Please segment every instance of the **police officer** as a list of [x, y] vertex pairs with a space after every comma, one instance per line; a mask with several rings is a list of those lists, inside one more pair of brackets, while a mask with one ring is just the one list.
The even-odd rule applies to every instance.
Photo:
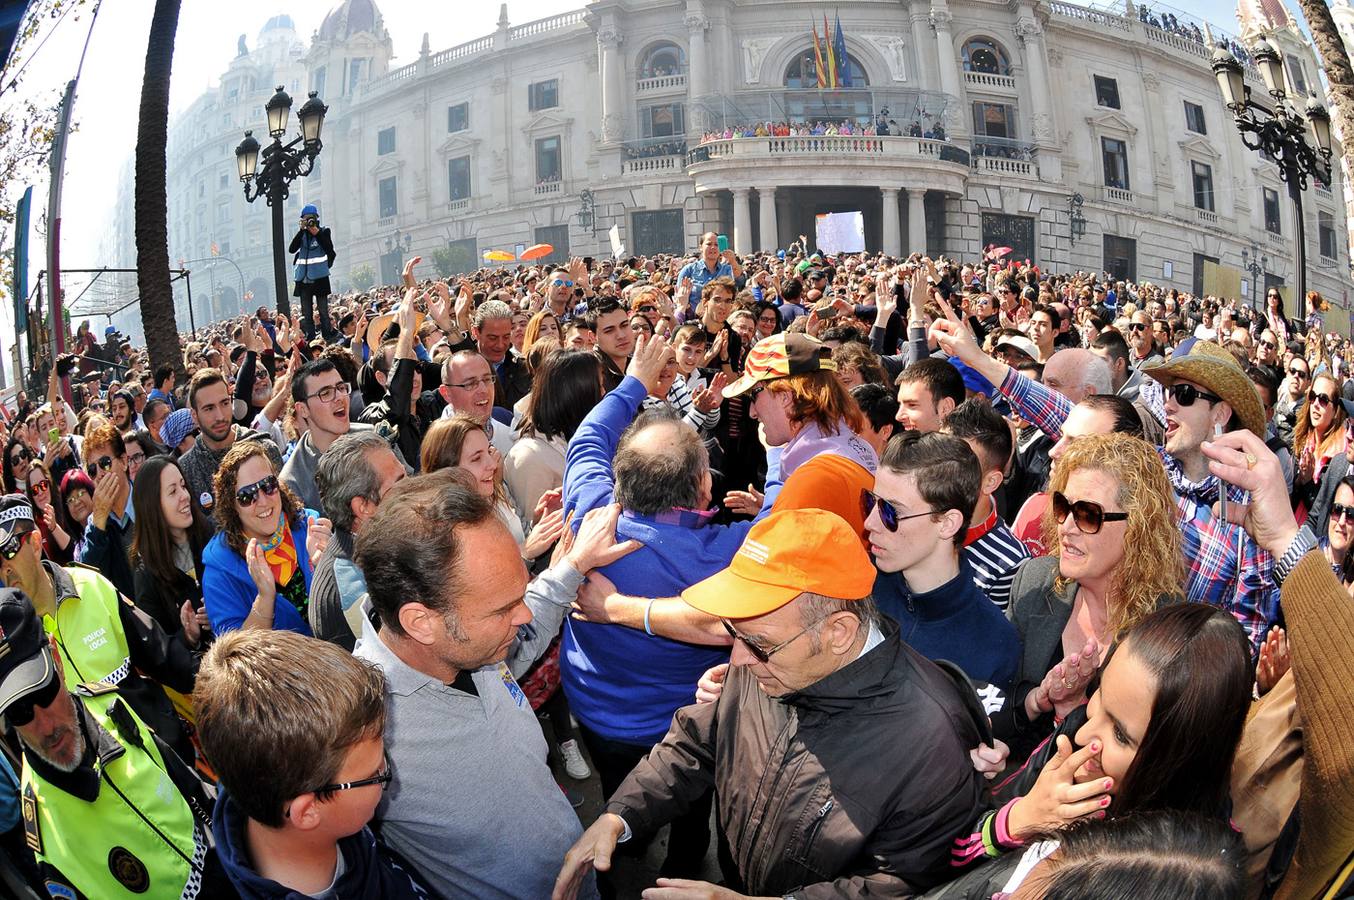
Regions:
[[216, 856], [211, 837], [212, 798], [194, 772], [133, 713], [116, 687], [99, 681], [77, 687], [73, 694], [64, 685], [61, 656], [53, 652], [56, 638], [47, 636], [30, 600], [19, 589], [0, 588], [0, 709], [19, 736], [22, 748], [21, 800], [25, 837], [35, 856], [46, 893], [53, 898], [235, 897]]
[[113, 585], [96, 570], [77, 564], [65, 568], [43, 558], [32, 506], [23, 494], [0, 495], [0, 577], [6, 586], [18, 588], [30, 597], [48, 634], [52, 636], [62, 658], [69, 688], [92, 681], [120, 686], [127, 702], [182, 758], [191, 762], [195, 757], [187, 731], [162, 686], [188, 697], [191, 693], [201, 655], [186, 642], [199, 639], [195, 621], [174, 637], [166, 634], [152, 618], [119, 595]]
[[329, 273], [336, 257], [329, 228], [320, 226], [317, 207], [309, 203], [302, 209], [300, 228], [289, 244], [289, 250], [293, 255], [295, 285], [293, 293], [301, 301], [301, 328], [308, 342], [316, 336], [313, 320], [314, 301], [318, 300], [321, 333], [327, 342], [337, 342], [338, 336], [331, 324], [328, 309], [328, 298], [331, 292]]

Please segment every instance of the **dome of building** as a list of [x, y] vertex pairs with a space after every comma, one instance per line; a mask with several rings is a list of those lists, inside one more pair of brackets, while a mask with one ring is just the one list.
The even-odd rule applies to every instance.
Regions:
[[295, 26], [291, 17], [285, 13], [271, 17], [261, 29], [261, 35], [277, 30], [295, 31]]
[[317, 39], [323, 41], [342, 41], [354, 34], [365, 32], [376, 34], [381, 30], [382, 18], [373, 0], [346, 0], [342, 4], [330, 12], [324, 19], [317, 32]]

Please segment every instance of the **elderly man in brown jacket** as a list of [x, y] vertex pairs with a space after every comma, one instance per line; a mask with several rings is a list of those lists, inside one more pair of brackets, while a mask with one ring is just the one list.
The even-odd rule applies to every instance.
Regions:
[[763, 896], [807, 898], [909, 896], [949, 878], [949, 841], [965, 830], [979, 803], [981, 784], [968, 755], [980, 740], [976, 699], [967, 686], [902, 643], [893, 622], [880, 617], [869, 597], [876, 572], [851, 525], [827, 510], [777, 511], [752, 528], [729, 568], [683, 592], [685, 602], [722, 620], [734, 642], [730, 669], [718, 700], [679, 709], [669, 732], [612, 796], [604, 813], [568, 853], [553, 896], [569, 899], [590, 866], [606, 871], [617, 843], [657, 830], [713, 785], [720, 826], [735, 866], [725, 868], [726, 886], [664, 878], [644, 896], [672, 898]]

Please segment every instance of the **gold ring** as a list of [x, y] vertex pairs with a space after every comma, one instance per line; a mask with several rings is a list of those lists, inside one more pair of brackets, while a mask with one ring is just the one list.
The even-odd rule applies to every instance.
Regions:
[[1248, 451], [1245, 456], [1247, 470], [1253, 470], [1258, 461], [1256, 456]]

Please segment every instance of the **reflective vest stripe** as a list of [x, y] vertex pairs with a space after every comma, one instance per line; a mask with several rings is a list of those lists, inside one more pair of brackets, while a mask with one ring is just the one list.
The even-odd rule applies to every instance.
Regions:
[[111, 684], [118, 684], [130, 673], [130, 649], [121, 623], [118, 604], [122, 602], [112, 584], [98, 572], [72, 566], [64, 570], [73, 582], [77, 597], [65, 598], [53, 616], [44, 617], [45, 631], [56, 636], [64, 662], [68, 664], [65, 673], [66, 685], [72, 689], [84, 682], [101, 681]]
[[322, 255], [317, 257], [303, 258], [298, 258], [295, 263], [305, 265], [312, 264], [327, 263], [327, 256]]

